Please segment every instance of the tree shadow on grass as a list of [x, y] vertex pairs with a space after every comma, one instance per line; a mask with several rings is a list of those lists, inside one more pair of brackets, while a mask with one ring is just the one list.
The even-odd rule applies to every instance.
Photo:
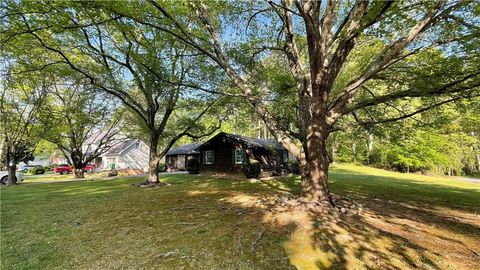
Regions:
[[[469, 250], [466, 246], [473, 241], [480, 231], [477, 227], [461, 228], [469, 225], [460, 223], [438, 228], [438, 232], [445, 232], [439, 235], [434, 232], [430, 232], [428, 226], [442, 226], [442, 222], [424, 225], [422, 223], [429, 222], [427, 218], [420, 217], [420, 221], [412, 221], [407, 217], [398, 217], [400, 209], [395, 209], [390, 212], [379, 211], [376, 207], [369, 205], [358, 215], [349, 216], [340, 214], [335, 210], [328, 209], [301, 203], [289, 197], [258, 197], [254, 195], [238, 193], [222, 200], [230, 204], [262, 212], [261, 222], [270, 226], [271, 230], [283, 231], [287, 228], [288, 239], [282, 244], [291, 263], [299, 269], [356, 269], [360, 268], [375, 269], [447, 269], [453, 265], [461, 269], [475, 269], [480, 263], [472, 252], [477, 246]], [[394, 224], [398, 221], [405, 221], [407, 225]], [[439, 219], [443, 217], [434, 217]]]
[[[450, 186], [439, 183], [410, 179], [408, 177], [402, 178], [390, 176], [381, 176], [362, 174], [352, 171], [344, 169], [334, 169], [329, 176], [329, 184], [331, 191], [337, 194], [357, 197], [372, 198], [376, 198], [393, 202], [405, 202], [430, 207], [443, 207], [476, 213], [480, 212], [480, 185], [476, 188], [464, 188], [456, 186]], [[300, 193], [300, 176], [294, 176], [292, 177], [284, 177], [262, 181], [263, 185], [280, 192], [290, 192], [296, 194]]]
[[[476, 239], [480, 233], [480, 229], [473, 213], [476, 206], [471, 203], [479, 196], [478, 191], [392, 177], [375, 177], [367, 179], [351, 179], [357, 175], [348, 171], [338, 170], [332, 176], [334, 190], [341, 196], [350, 196], [363, 205], [363, 209], [360, 215], [349, 216], [340, 214], [336, 211], [314, 208], [303, 205], [293, 198], [299, 193], [299, 179], [294, 177], [260, 181], [255, 189], [242, 188], [242, 182], [232, 183], [237, 191], [222, 199], [223, 203], [262, 212], [261, 222], [270, 225], [270, 229], [284, 232], [287, 227], [288, 240], [282, 243], [291, 263], [299, 269], [355, 269], [359, 268], [388, 269], [445, 269], [453, 265], [461, 269], [474, 269], [480, 267], [479, 257], [480, 245]], [[466, 210], [460, 216], [442, 211], [448, 208]], [[457, 194], [460, 204], [453, 204], [447, 199]], [[265, 193], [265, 190], [274, 191], [276, 195]], [[381, 187], [376, 189], [372, 187], [375, 183]], [[412, 189], [418, 192], [411, 195]], [[356, 187], [345, 187], [351, 184]]]
[[455, 185], [446, 185], [444, 180], [436, 182], [433, 177], [426, 180], [415, 179], [415, 177], [420, 178], [424, 176], [406, 175], [402, 177], [387, 175], [383, 176], [364, 174], [360, 174], [350, 170], [336, 168], [330, 175], [332, 191], [340, 193], [349, 193], [357, 196], [372, 197], [389, 200], [390, 201], [409, 202], [413, 204], [419, 204], [426, 205], [430, 207], [438, 207], [438, 206], [475, 212], [480, 211], [480, 186], [462, 187]]
[[[38, 219], [44, 219], [44, 227], [32, 226], [36, 228], [38, 237], [48, 228], [52, 226], [51, 218], [60, 214], [58, 221], [68, 233], [79, 233], [89, 241], [68, 251], [87, 254], [85, 247], [101, 246], [96, 257], [88, 257], [82, 268], [100, 268], [110, 263], [117, 268], [134, 268], [131, 263], [147, 268], [179, 269], [183, 267], [191, 269], [317, 269], [480, 269], [480, 263], [475, 255], [480, 249], [476, 235], [480, 234], [474, 219], [468, 220], [456, 217], [415, 201], [390, 200], [365, 190], [368, 196], [351, 192], [336, 192], [343, 196], [350, 196], [363, 205], [363, 209], [358, 216], [342, 215], [335, 211], [300, 203], [295, 197], [299, 189], [298, 179], [290, 178], [256, 181], [235, 180], [184, 175], [162, 178], [173, 185], [166, 187], [140, 189], [131, 186], [137, 179], [50, 185], [7, 189], [5, 201], [15, 204], [24, 202], [27, 194], [37, 194], [35, 211], [52, 211], [51, 217], [45, 218], [35, 214]], [[19, 213], [12, 211], [2, 216], [11, 221], [5, 228], [16, 228], [19, 221], [14, 219]], [[115, 254], [124, 256], [127, 251], [133, 256], [127, 260], [119, 261]], [[97, 241], [104, 236], [109, 236], [108, 241]], [[80, 221], [81, 225], [70, 224], [74, 221]], [[346, 181], [333, 176], [334, 181]], [[76, 208], [83, 210], [79, 213], [71, 210]], [[26, 259], [32, 252], [24, 252]], [[71, 194], [78, 188], [79, 193]], [[69, 216], [61, 211], [68, 211]]]

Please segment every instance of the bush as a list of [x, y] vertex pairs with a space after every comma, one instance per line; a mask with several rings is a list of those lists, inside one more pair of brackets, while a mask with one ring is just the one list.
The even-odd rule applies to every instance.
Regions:
[[244, 172], [247, 178], [258, 178], [260, 174], [261, 170], [261, 167], [260, 162], [254, 159], [249, 159], [249, 160], [244, 166]]
[[287, 165], [287, 168], [289, 172], [294, 174], [298, 174], [302, 173], [300, 171], [300, 165], [298, 161], [289, 161]]
[[167, 168], [166, 169], [166, 164], [164, 163], [159, 163], [158, 166], [158, 171], [161, 172], [165, 172]]
[[191, 174], [198, 174], [199, 172], [199, 163], [197, 159], [193, 158], [186, 160], [186, 170]]
[[51, 165], [47, 165], [43, 167], [46, 171], [53, 171], [53, 167], [54, 168], [59, 165], [55, 164], [49, 164]]
[[35, 168], [31, 168], [29, 171], [30, 174], [34, 175], [43, 174], [45, 173], [45, 169], [42, 167], [33, 167]]

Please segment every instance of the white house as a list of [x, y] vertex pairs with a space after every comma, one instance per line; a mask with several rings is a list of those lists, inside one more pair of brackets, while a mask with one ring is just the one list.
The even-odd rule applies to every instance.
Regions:
[[95, 159], [95, 167], [101, 170], [105, 168], [105, 170], [114, 168], [117, 169], [140, 169], [144, 171], [148, 170], [149, 150], [149, 146], [142, 141], [138, 139], [127, 139], [112, 147], [105, 153]]

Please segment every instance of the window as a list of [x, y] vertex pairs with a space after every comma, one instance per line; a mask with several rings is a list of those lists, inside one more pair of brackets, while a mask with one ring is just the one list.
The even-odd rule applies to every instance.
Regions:
[[235, 160], [234, 158], [235, 164], [243, 164], [244, 159], [243, 150], [244, 149], [235, 149]]
[[204, 164], [213, 164], [214, 162], [214, 151], [212, 150], [206, 150], [208, 151], [204, 151]]

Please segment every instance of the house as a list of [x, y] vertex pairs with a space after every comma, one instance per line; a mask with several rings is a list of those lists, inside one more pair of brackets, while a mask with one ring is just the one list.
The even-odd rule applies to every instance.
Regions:
[[199, 143], [194, 143], [190, 144], [187, 144], [171, 150], [167, 152], [166, 157], [166, 165], [167, 171], [185, 170], [186, 160], [193, 158], [197, 158], [198, 161], [201, 153], [195, 149], [202, 145]]
[[197, 158], [200, 165], [200, 171], [209, 171], [238, 173], [243, 171], [243, 164], [247, 162], [247, 159], [252, 158], [259, 161], [264, 175], [282, 174], [286, 163], [289, 161], [290, 157], [289, 153], [281, 144], [274, 140], [253, 138], [240, 135], [221, 132], [204, 143], [185, 145], [170, 151], [166, 154], [167, 162], [167, 167], [170, 171], [179, 169], [179, 165], [183, 168], [186, 161], [190, 158]]
[[146, 171], [148, 170], [149, 151], [149, 147], [142, 141], [138, 139], [132, 138], [123, 140], [112, 147], [107, 151], [100, 156], [96, 158], [94, 162], [96, 167], [101, 170], [114, 169], [130, 169]]

